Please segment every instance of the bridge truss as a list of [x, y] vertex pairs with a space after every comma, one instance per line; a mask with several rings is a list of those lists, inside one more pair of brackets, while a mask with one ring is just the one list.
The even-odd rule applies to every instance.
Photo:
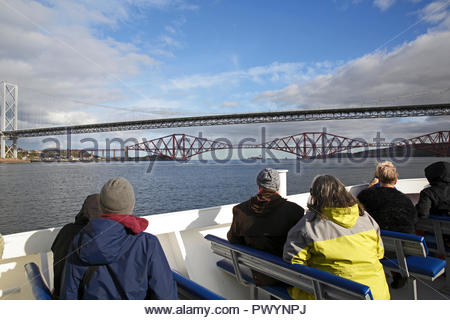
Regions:
[[438, 131], [436, 132], [424, 135], [409, 139], [409, 142], [415, 146], [416, 148], [425, 150], [436, 154], [440, 156], [450, 156], [450, 131]]
[[125, 148], [127, 153], [133, 150], [138, 152], [143, 151], [148, 154], [155, 155], [174, 160], [185, 160], [197, 155], [208, 152], [213, 152], [217, 150], [236, 149], [267, 149], [289, 153], [301, 158], [324, 158], [353, 149], [366, 149], [380, 147], [399, 147], [404, 146], [409, 147], [413, 146], [418, 148], [425, 149], [438, 155], [445, 156], [449, 156], [450, 135], [450, 131], [439, 131], [391, 144], [381, 144], [369, 143], [361, 139], [354, 139], [324, 132], [306, 132], [295, 135], [283, 137], [263, 144], [241, 144], [235, 145], [219, 140], [215, 141], [183, 134], [175, 134], [142, 142]]
[[325, 109], [272, 112], [216, 115], [194, 117], [174, 118], [144, 120], [134, 121], [67, 126], [33, 129], [11, 130], [3, 132], [6, 136], [18, 138], [41, 136], [48, 136], [72, 134], [83, 134], [115, 131], [138, 130], [187, 127], [229, 125], [263, 123], [306, 121], [341, 120], [356, 119], [408, 117], [431, 116], [446, 116], [450, 115], [450, 104], [432, 104], [428, 105], [413, 105], [397, 106], [375, 107], [364, 107], [340, 109]]

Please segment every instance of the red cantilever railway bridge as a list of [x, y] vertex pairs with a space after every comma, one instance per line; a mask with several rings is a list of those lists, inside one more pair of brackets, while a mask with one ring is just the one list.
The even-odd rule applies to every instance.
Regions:
[[115, 158], [116, 151], [124, 152], [128, 155], [130, 151], [141, 152], [145, 152], [150, 155], [155, 155], [174, 160], [185, 160], [203, 153], [212, 152], [219, 150], [238, 149], [268, 149], [290, 153], [302, 158], [322, 158], [329, 157], [337, 153], [343, 152], [353, 149], [359, 149], [412, 146], [418, 149], [423, 149], [441, 156], [448, 156], [450, 153], [450, 131], [439, 131], [412, 138], [401, 140], [394, 143], [369, 143], [360, 139], [354, 139], [324, 132], [306, 132], [277, 139], [261, 144], [242, 144], [234, 145], [227, 142], [223, 139], [211, 140], [205, 138], [192, 136], [184, 134], [174, 134], [146, 141], [129, 146], [122, 150], [118, 149], [102, 149], [96, 150], [90, 149], [78, 150], [76, 151], [101, 152], [104, 156], [105, 150], [109, 156], [112, 150]]

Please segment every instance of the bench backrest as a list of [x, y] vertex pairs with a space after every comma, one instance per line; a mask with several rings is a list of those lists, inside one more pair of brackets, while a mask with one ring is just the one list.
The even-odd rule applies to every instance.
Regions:
[[450, 255], [446, 248], [446, 245], [444, 241], [444, 235], [450, 235], [450, 217], [446, 216], [441, 216], [431, 215], [426, 219], [420, 219], [416, 226], [417, 229], [430, 232], [434, 234], [436, 242], [436, 247], [437, 247], [435, 251], [443, 257]]
[[287, 263], [280, 257], [242, 245], [233, 244], [221, 238], [212, 235], [208, 235], [204, 237], [210, 241], [213, 252], [232, 261], [235, 269], [235, 273], [239, 280], [241, 279], [241, 273], [239, 269], [239, 265], [246, 266], [252, 270], [260, 272], [293, 286], [297, 287], [303, 290], [314, 293], [317, 299], [360, 299], [369, 300], [373, 299], [370, 287], [335, 275], [330, 273], [307, 266]]
[[225, 300], [222, 296], [218, 295], [210, 290], [183, 276], [176, 271], [172, 271], [173, 277], [177, 284], [178, 289], [179, 297], [181, 297], [198, 300]]
[[36, 300], [52, 300], [51, 293], [47, 285], [44, 281], [41, 274], [39, 267], [35, 263], [31, 262], [24, 265], [26, 274], [31, 286], [33, 294]]
[[421, 236], [385, 230], [381, 230], [381, 237], [383, 241], [385, 252], [394, 252], [398, 255], [413, 255], [422, 257], [426, 257], [428, 254], [428, 250], [423, 236]]

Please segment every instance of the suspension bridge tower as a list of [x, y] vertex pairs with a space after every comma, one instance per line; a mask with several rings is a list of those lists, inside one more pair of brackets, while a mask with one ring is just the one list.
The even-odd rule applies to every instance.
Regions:
[[17, 158], [17, 138], [13, 137], [8, 137], [3, 133], [6, 131], [12, 131], [17, 130], [18, 118], [18, 85], [4, 81], [0, 82], [0, 158]]

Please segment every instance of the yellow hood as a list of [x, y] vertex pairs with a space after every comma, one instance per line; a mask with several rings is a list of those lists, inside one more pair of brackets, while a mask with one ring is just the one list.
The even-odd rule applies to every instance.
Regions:
[[350, 228], [354, 226], [359, 216], [359, 209], [357, 204], [353, 205], [354, 206], [343, 208], [335, 208], [327, 207], [323, 208], [322, 213], [325, 216], [330, 220], [341, 226], [345, 228]]

